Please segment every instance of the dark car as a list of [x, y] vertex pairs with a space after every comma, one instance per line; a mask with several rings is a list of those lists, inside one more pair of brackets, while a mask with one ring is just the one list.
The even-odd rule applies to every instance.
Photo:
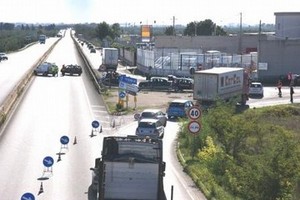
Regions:
[[176, 92], [179, 91], [187, 90], [191, 90], [193, 89], [194, 81], [193, 79], [189, 78], [175, 78], [173, 81], [173, 88]]
[[90, 51], [90, 53], [96, 53], [96, 52], [95, 48], [91, 48]]
[[8, 58], [6, 54], [4, 53], [0, 53], [0, 61], [7, 60], [8, 60]]
[[79, 77], [82, 73], [82, 69], [81, 66], [80, 66], [76, 64], [71, 64], [69, 65], [63, 65], [62, 69], [61, 70], [62, 75], [65, 76], [63, 75], [68, 74], [72, 76], [72, 75], [77, 74]]
[[58, 74], [58, 66], [56, 64], [47, 62], [45, 62], [41, 64], [34, 69], [34, 74], [36, 75], [49, 76], [47, 75], [57, 76]]
[[139, 90], [170, 90], [172, 86], [172, 82], [167, 79], [169, 78], [159, 77], [152, 77], [150, 80], [144, 81], [139, 82], [138, 86]]

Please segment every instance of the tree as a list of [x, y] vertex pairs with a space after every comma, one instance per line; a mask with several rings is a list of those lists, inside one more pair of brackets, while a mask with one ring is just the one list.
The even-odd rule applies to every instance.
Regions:
[[118, 23], [114, 23], [111, 27], [111, 35], [110, 35], [112, 39], [114, 39], [118, 37], [120, 37], [121, 31], [120, 24]]
[[186, 27], [184, 30], [184, 35], [193, 36], [201, 36], [220, 35], [225, 35], [227, 34], [224, 29], [223, 30], [220, 26], [216, 26], [216, 24], [211, 21], [213, 20], [207, 19], [206, 20], [198, 22], [190, 22]]
[[105, 38], [110, 34], [110, 29], [109, 25], [105, 22], [100, 23], [97, 27], [96, 30], [96, 32], [98, 37], [101, 41]]
[[166, 35], [170, 35], [168, 36], [173, 35], [174, 35], [174, 27], [172, 26], [168, 26], [169, 27], [166, 27], [164, 32], [165, 34]]

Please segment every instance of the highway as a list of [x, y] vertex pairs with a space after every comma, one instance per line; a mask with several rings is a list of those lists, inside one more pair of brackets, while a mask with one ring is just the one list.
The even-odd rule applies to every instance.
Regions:
[[[88, 76], [85, 69], [81, 76], [72, 76], [42, 77], [38, 76], [33, 79], [18, 105], [0, 133], [0, 153], [1, 157], [0, 166], [0, 199], [11, 200], [21, 199], [22, 195], [30, 193], [40, 200], [50, 200], [54, 199], [65, 200], [80, 200], [87, 199], [87, 189], [91, 182], [91, 174], [90, 167], [94, 167], [94, 159], [100, 157], [102, 146], [102, 138], [109, 135], [123, 135], [134, 134], [136, 123], [132, 116], [115, 118], [116, 126], [111, 128], [112, 117], [108, 115], [102, 97], [97, 93]], [[165, 188], [168, 199], [171, 199], [171, 187], [174, 187], [173, 199], [205, 199], [202, 194], [198, 191], [188, 177], [183, 173], [182, 169], [176, 160], [174, 139], [178, 130], [178, 124], [170, 122], [167, 127], [164, 145], [164, 159], [167, 164], [165, 182]], [[84, 65], [68, 32], [56, 46], [47, 59], [50, 62], [54, 62], [60, 67], [64, 64], [75, 64]], [[22, 54], [18, 59], [32, 58], [32, 62], [22, 71], [26, 72], [43, 52], [39, 49], [38, 54], [34, 54], [29, 50], [24, 50], [29, 53]], [[93, 129], [91, 124], [95, 119], [103, 126], [102, 133], [98, 130], [90, 137]], [[17, 77], [11, 77], [7, 74], [3, 79], [10, 79], [10, 89], [19, 81], [21, 74]], [[13, 63], [12, 54], [6, 64], [16, 70], [19, 62]], [[62, 143], [62, 138], [68, 138], [68, 144]], [[1, 94], [6, 87], [1, 81]], [[37, 43], [38, 47], [33, 46], [29, 48], [42, 48]], [[10, 70], [6, 68], [3, 73]], [[100, 55], [97, 53], [90, 56]], [[48, 39], [46, 44], [50, 43]]]

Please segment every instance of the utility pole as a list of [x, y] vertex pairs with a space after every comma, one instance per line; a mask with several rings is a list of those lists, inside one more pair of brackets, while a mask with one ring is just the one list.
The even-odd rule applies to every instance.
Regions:
[[176, 36], [175, 25], [175, 20], [176, 20], [174, 15], [173, 17], [173, 35]]
[[239, 39], [239, 47], [238, 48], [240, 49], [238, 50], [241, 57], [241, 67], [242, 65], [242, 13], [240, 13], [240, 24]]

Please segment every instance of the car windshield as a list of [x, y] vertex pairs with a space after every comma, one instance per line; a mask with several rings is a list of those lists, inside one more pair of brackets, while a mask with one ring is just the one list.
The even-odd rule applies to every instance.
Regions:
[[156, 128], [155, 123], [153, 122], [140, 122], [138, 126], [140, 128]]
[[184, 103], [180, 103], [174, 102], [170, 104], [170, 107], [176, 107], [180, 108], [184, 107]]
[[141, 115], [142, 118], [153, 118], [155, 114], [152, 112], [143, 112]]
[[259, 84], [251, 84], [250, 88], [251, 87], [256, 88], [260, 88], [263, 87]]

